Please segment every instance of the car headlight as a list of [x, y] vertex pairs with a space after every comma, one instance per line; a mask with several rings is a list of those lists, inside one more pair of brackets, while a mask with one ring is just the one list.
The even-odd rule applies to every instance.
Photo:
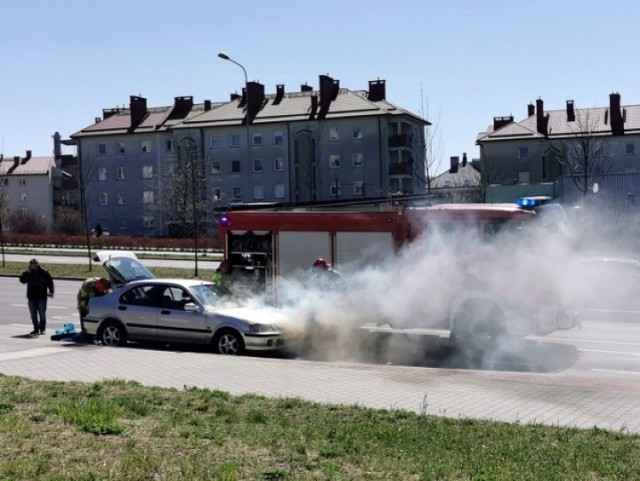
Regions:
[[274, 332], [277, 330], [274, 326], [266, 324], [262, 324], [254, 323], [249, 325], [249, 331], [252, 332], [258, 333], [263, 332]]

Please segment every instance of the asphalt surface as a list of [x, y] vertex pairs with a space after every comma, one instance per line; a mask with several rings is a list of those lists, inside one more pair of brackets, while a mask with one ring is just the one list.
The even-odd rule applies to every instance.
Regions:
[[[366, 363], [353, 360], [316, 361], [278, 356], [244, 357], [224, 357], [199, 350], [169, 346], [113, 348], [50, 340], [50, 335], [31, 337], [24, 288], [15, 278], [1, 278], [0, 283], [0, 373], [44, 380], [89, 382], [114, 378], [138, 381], [142, 384], [178, 388], [193, 386], [227, 391], [233, 394], [258, 394], [275, 397], [295, 397], [320, 402], [365, 406], [384, 409], [402, 409], [455, 418], [473, 418], [524, 423], [537, 423], [585, 428], [595, 427], [640, 434], [640, 323], [585, 322], [583, 330], [558, 331], [546, 338], [528, 338], [479, 365], [464, 365], [451, 356], [447, 346], [434, 341], [427, 345], [408, 339], [397, 340], [386, 361], [379, 364]], [[77, 322], [75, 299], [79, 281], [56, 281], [56, 296], [49, 301], [48, 335], [66, 322]], [[412, 350], [423, 355], [408, 356]]]

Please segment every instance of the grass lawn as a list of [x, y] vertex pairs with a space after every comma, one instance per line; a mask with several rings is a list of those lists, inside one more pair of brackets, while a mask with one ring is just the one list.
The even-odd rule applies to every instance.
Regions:
[[256, 396], [235, 397], [223, 392], [189, 388], [178, 390], [144, 387], [134, 382], [108, 381], [91, 384], [44, 382], [0, 375], [0, 479], [15, 480], [330, 480], [561, 480], [640, 479], [640, 437], [594, 429], [582, 430], [556, 427], [516, 425], [468, 420], [454, 420], [423, 414], [315, 404], [295, 399], [267, 399]]
[[[92, 272], [88, 270], [88, 266], [77, 264], [52, 264], [43, 265], [51, 274], [55, 278], [84, 278], [96, 276], [100, 277], [106, 275], [106, 271], [97, 263], [94, 263]], [[159, 267], [150, 268], [157, 277], [184, 278], [194, 278], [194, 269]], [[6, 262], [4, 267], [0, 266], [0, 275], [18, 275], [26, 269], [26, 264], [22, 262]], [[205, 280], [211, 280], [215, 270], [211, 269], [204, 269], [198, 268], [198, 278]]]

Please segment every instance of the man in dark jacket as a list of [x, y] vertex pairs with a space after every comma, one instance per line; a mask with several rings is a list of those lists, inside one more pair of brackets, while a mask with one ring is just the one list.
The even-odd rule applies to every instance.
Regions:
[[29, 268], [20, 275], [20, 282], [27, 285], [27, 297], [30, 314], [34, 329], [31, 333], [32, 335], [45, 333], [46, 325], [46, 316], [47, 298], [54, 296], [54, 286], [52, 278], [48, 271], [42, 268], [36, 259], [31, 259], [29, 263]]

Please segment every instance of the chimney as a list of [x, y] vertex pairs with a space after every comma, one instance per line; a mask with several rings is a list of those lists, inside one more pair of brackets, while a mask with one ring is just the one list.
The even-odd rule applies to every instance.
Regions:
[[466, 167], [468, 161], [467, 158], [467, 154], [465, 151], [463, 154], [462, 165], [462, 167]]
[[620, 93], [611, 93], [610, 96], [610, 115], [611, 129], [612, 135], [616, 136], [624, 134], [624, 120], [622, 115], [621, 108]]
[[324, 118], [329, 110], [330, 104], [337, 96], [339, 88], [339, 81], [335, 80], [327, 75], [320, 75], [319, 78], [319, 101], [320, 107], [319, 118]]
[[21, 160], [21, 164], [23, 165], [25, 164], [31, 159], [32, 155], [32, 151], [30, 150], [26, 150], [26, 154], [24, 158]]
[[279, 84], [277, 85], [276, 86], [276, 96], [273, 102], [273, 105], [278, 105], [282, 100], [284, 96], [285, 91], [285, 87], [283, 84]]
[[385, 85], [386, 81], [380, 79], [373, 81], [369, 81], [369, 90], [368, 99], [373, 102], [381, 101], [386, 99], [386, 87]]
[[317, 113], [318, 107], [318, 96], [314, 94], [310, 96], [311, 102], [311, 106], [309, 119], [311, 120], [315, 119]]
[[529, 103], [527, 107], [527, 114], [529, 118], [535, 114], [535, 107], [533, 103]]
[[306, 84], [301, 85], [301, 92], [308, 92], [313, 91], [313, 87]]
[[252, 81], [247, 83], [248, 93], [248, 122], [251, 123], [255, 118], [261, 109], [265, 99], [265, 91], [264, 86], [258, 82]]
[[243, 108], [246, 104], [246, 97], [247, 91], [246, 87], [243, 87], [242, 92], [242, 94], [239, 105], [237, 106]]
[[566, 103], [566, 109], [567, 121], [570, 122], [575, 121], [575, 117], [574, 102], [573, 100], [567, 100]]
[[545, 117], [543, 106], [543, 100], [540, 98], [536, 100], [536, 130], [541, 134], [548, 137], [548, 129], [547, 131], [549, 117], [548, 114]]
[[147, 113], [147, 107], [146, 98], [138, 96], [130, 96], [130, 108], [131, 124], [130, 129], [132, 130], [138, 127], [145, 117]]
[[193, 96], [185, 96], [181, 97], [174, 97], [174, 110], [190, 111], [193, 106]]
[[53, 149], [54, 159], [60, 159], [62, 155], [61, 148], [61, 138], [60, 133], [56, 131], [53, 136], [53, 141], [54, 145]]
[[450, 159], [450, 166], [449, 173], [454, 174], [458, 172], [459, 164], [459, 156], [451, 156]]
[[207, 111], [211, 110], [211, 100], [204, 100], [204, 110]]
[[494, 131], [499, 129], [500, 128], [513, 122], [513, 116], [503, 116], [501, 117], [494, 117], [493, 122], [493, 129]]
[[241, 97], [242, 96], [237, 93], [231, 93], [230, 96], [230, 101], [234, 101], [240, 99]]

